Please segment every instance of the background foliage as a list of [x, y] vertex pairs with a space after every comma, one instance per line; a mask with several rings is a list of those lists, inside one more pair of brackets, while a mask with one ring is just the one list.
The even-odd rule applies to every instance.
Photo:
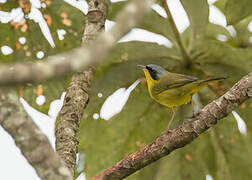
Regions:
[[[227, 81], [211, 84], [199, 93], [200, 104], [205, 105], [223, 93], [245, 74], [252, 70], [251, 32], [247, 29], [251, 19], [252, 5], [250, 0], [219, 0], [215, 4], [226, 16], [228, 24], [233, 26], [236, 32], [235, 36], [231, 35], [224, 27], [208, 22], [209, 6], [206, 0], [198, 0], [192, 1], [180, 0], [188, 16], [191, 25], [180, 35], [190, 57], [191, 64], [189, 68], [183, 66], [183, 58], [179, 47], [168, 20], [153, 10], [146, 16], [144, 22], [138, 27], [147, 30], [159, 34], [170, 40], [174, 45], [170, 48], [155, 43], [136, 41], [118, 43], [117, 45], [97, 70], [95, 79], [90, 90], [90, 102], [84, 113], [80, 129], [80, 152], [85, 154], [85, 172], [89, 178], [104, 169], [112, 165], [124, 157], [151, 142], [164, 130], [171, 116], [171, 110], [160, 105], [151, 100], [147, 92], [146, 83], [143, 78], [138, 86], [132, 93], [122, 112], [108, 121], [100, 119], [94, 121], [93, 114], [98, 113], [106, 97], [113, 93], [116, 89], [129, 86], [138, 78], [143, 77], [143, 73], [136, 68], [136, 64], [147, 64], [152, 63], [162, 65], [170, 71], [206, 78], [210, 76], [231, 76]], [[236, 121], [232, 115], [220, 121], [218, 125], [212, 128], [198, 138], [191, 144], [174, 152], [170, 155], [127, 178], [136, 180], [171, 179], [204, 179], [207, 173], [217, 180], [232, 179], [252, 179], [252, 168], [252, 102], [248, 101], [236, 110], [247, 123], [247, 135], [241, 135], [237, 128]], [[78, 10], [67, 5], [60, 0], [53, 0], [47, 8], [42, 10], [43, 15], [49, 15], [52, 22], [49, 26], [56, 44], [56, 48], [52, 49], [41, 33], [38, 24], [26, 19], [28, 29], [24, 32], [10, 24], [0, 24], [0, 46], [7, 45], [13, 48], [15, 53], [4, 57], [0, 52], [1, 63], [7, 63], [19, 61], [28, 61], [36, 59], [36, 51], [43, 50], [47, 56], [69, 50], [80, 45], [82, 36], [85, 18]], [[35, 103], [37, 84], [30, 87], [25, 87], [24, 96], [32, 105], [43, 112], [47, 112], [50, 102], [60, 96], [62, 91], [66, 88], [68, 81], [66, 77], [65, 79], [51, 81], [43, 84], [44, 89], [43, 93], [48, 100], [43, 106], [39, 106]], [[192, 108], [190, 104], [181, 107], [175, 117], [175, 123], [171, 126], [176, 127], [184, 119], [192, 115]], [[127, 2], [119, 2], [111, 3], [109, 19], [114, 20], [115, 16]], [[9, 11], [18, 5], [18, 1], [9, 1], [1, 6], [0, 10]], [[65, 41], [59, 41], [55, 30], [61, 28], [67, 30], [67, 35]], [[71, 26], [64, 25], [61, 14], [66, 12], [68, 19], [72, 22]], [[27, 37], [26, 49], [23, 45], [17, 45], [19, 36]], [[217, 39], [218, 35], [224, 35], [227, 40], [221, 41]], [[100, 92], [104, 95], [100, 98], [96, 95]], [[31, 51], [31, 56], [26, 56], [27, 51]]]
[[[41, 13], [46, 21], [49, 28], [55, 44], [55, 48], [52, 48], [41, 31], [39, 25], [32, 20], [25, 18], [25, 22], [17, 23], [12, 22], [4, 24], [0, 22], [0, 47], [5, 46], [11, 47], [15, 52], [6, 56], [0, 52], [0, 62], [3, 63], [24, 62], [31, 61], [43, 61], [48, 56], [59, 53], [68, 51], [81, 45], [81, 40], [84, 29], [85, 17], [83, 13], [77, 9], [67, 4], [61, 0], [42, 0], [41, 2], [46, 4], [46, 8], [40, 8]], [[43, 83], [43, 93], [46, 97], [47, 101], [43, 106], [38, 106], [35, 101], [38, 94], [38, 84], [27, 84], [20, 94], [34, 107], [45, 113], [47, 113], [51, 101], [56, 98], [60, 98], [61, 94], [67, 86], [69, 78], [63, 78], [56, 81]], [[8, 0], [8, 2], [0, 5], [0, 11], [10, 12], [14, 8], [22, 7], [26, 17], [29, 14], [31, 7], [30, 0]], [[66, 33], [63, 41], [59, 40], [57, 32], [60, 29], [64, 29]], [[36, 55], [39, 51], [43, 51], [45, 55], [43, 59], [38, 59]], [[22, 45], [19, 41], [20, 37], [26, 37], [26, 43]]]

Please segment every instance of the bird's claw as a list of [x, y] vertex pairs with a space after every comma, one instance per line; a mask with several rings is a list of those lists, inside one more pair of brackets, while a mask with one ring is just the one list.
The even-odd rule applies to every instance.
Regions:
[[189, 118], [194, 118], [199, 115], [199, 112], [193, 112], [193, 115]]
[[174, 131], [168, 127], [166, 127], [166, 132], [171, 133]]

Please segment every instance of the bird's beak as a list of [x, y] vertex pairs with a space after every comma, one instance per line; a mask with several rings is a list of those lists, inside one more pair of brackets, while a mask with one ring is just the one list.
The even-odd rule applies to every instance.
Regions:
[[137, 65], [139, 68], [146, 69], [146, 66], [142, 65]]

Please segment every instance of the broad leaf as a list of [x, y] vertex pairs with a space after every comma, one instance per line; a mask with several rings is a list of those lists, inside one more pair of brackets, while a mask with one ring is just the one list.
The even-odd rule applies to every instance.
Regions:
[[204, 35], [207, 28], [209, 15], [209, 7], [207, 1], [208, 0], [197, 0], [191, 1], [185, 0], [181, 0], [181, 2], [185, 10], [186, 11], [190, 21], [191, 30], [191, 40], [192, 40], [191, 44], [193, 45], [197, 40], [199, 41], [203, 36]]
[[236, 48], [233, 47], [225, 43], [219, 41], [215, 41], [214, 40], [210, 41], [205, 41], [205, 46], [199, 47], [197, 48], [201, 49], [206, 52], [206, 56], [204, 56], [198, 61], [201, 65], [203, 69], [213, 75], [220, 76], [228, 76], [235, 81], [240, 80], [241, 76], [245, 75], [251, 71], [252, 67], [252, 63], [251, 59], [252, 57], [252, 53], [250, 49]]
[[[31, 86], [25, 86], [24, 88], [24, 92], [19, 95], [22, 95], [27, 102], [33, 107], [43, 113], [48, 114], [48, 112], [50, 105], [53, 100], [60, 99], [61, 96], [64, 91], [66, 91], [66, 89], [68, 85], [70, 82], [71, 77], [70, 76], [66, 77], [48, 81], [41, 84], [37, 83], [36, 83]], [[36, 101], [37, 98], [40, 94], [40, 87], [42, 87], [42, 94], [40, 95], [44, 95], [46, 100], [44, 104], [42, 105], [38, 105]], [[21, 88], [22, 87], [18, 88], [21, 89]]]
[[209, 23], [207, 27], [206, 38], [208, 39], [212, 39], [217, 40], [215, 39], [219, 36], [217, 35], [224, 35], [229, 39], [231, 39], [232, 38], [229, 31], [225, 28], [222, 26], [216, 24], [210, 23]]
[[[167, 38], [173, 42], [175, 41], [174, 36], [168, 20], [168, 19], [161, 16], [155, 11], [153, 10], [151, 10], [151, 12], [147, 14], [146, 15], [142, 23], [137, 27], [144, 29], [148, 31], [162, 35]], [[115, 20], [115, 18], [118, 13], [127, 3], [128, 2], [118, 2], [116, 3], [111, 3], [110, 14], [108, 18], [108, 19], [113, 20]]]
[[219, 0], [217, 1], [213, 4], [217, 7], [223, 12], [225, 11], [225, 7], [228, 0]]
[[[222, 26], [216, 24], [210, 23], [207, 25], [206, 32], [204, 34], [203, 39], [197, 41], [197, 43], [194, 48], [193, 50], [197, 52], [198, 52], [202, 49], [202, 45], [204, 47], [206, 42], [203, 40], [216, 40], [219, 35], [223, 35], [227, 37], [227, 39], [232, 39], [232, 36], [231, 36], [229, 31]], [[182, 34], [182, 39], [187, 47], [191, 46], [190, 45], [191, 35], [192, 30], [192, 26], [189, 26]], [[199, 47], [201, 48], [198, 48]]]
[[252, 14], [252, 1], [250, 0], [228, 0], [225, 7], [225, 11], [224, 11], [227, 18], [227, 22], [229, 25], [234, 24], [235, 24], [241, 20]]
[[[34, 21], [27, 18], [24, 18], [21, 23], [16, 23], [12, 21], [6, 24], [0, 23], [0, 47], [6, 45], [13, 49], [13, 53], [9, 55], [4, 55], [0, 52], [0, 63], [33, 60], [37, 59], [37, 53], [42, 50], [46, 56], [43, 57], [72, 49], [81, 45], [81, 40], [82, 34], [84, 27], [85, 17], [80, 11], [73, 7], [60, 0], [55, 0], [53, 1], [45, 1], [46, 8], [41, 8], [39, 9], [46, 23], [49, 28], [55, 44], [55, 48], [53, 49], [42, 33], [38, 23], [35, 23]], [[14, 8], [20, 7], [17, 0], [8, 2], [0, 5], [0, 10], [6, 12], [10, 12]], [[25, 16], [26, 17], [29, 13], [31, 9], [31, 5], [29, 1], [27, 3], [21, 6]], [[60, 29], [64, 30], [66, 34], [64, 37], [64, 40], [59, 40], [57, 30], [61, 30]], [[27, 40], [23, 45], [19, 42], [19, 38], [23, 37]]]
[[129, 41], [131, 42], [126, 42], [118, 43], [101, 65], [101, 66], [98, 67], [96, 74], [98, 76], [102, 75], [106, 70], [107, 67], [108, 69], [111, 65], [115, 64], [114, 65], [122, 62], [133, 61], [143, 61], [151, 59], [155, 60], [159, 60], [161, 59], [165, 60], [167, 59], [171, 59], [172, 57], [176, 58], [180, 57], [176, 50], [172, 48], [168, 48], [162, 45], [159, 45], [156, 43], [137, 41]]
[[[55, 0], [53, 1], [42, 1], [47, 7], [39, 9], [49, 29], [56, 47], [52, 48], [50, 44], [43, 34], [39, 24], [30, 19], [26, 18], [23, 19], [22, 23], [15, 23], [12, 21], [5, 24], [0, 22], [0, 47], [5, 46], [9, 47], [14, 51], [9, 55], [5, 55], [0, 51], [0, 63], [8, 63], [30, 61], [38, 60], [38, 53], [44, 53], [43, 59], [50, 55], [68, 51], [81, 45], [81, 38], [83, 33], [85, 18], [84, 14], [77, 9], [73, 7], [61, 0]], [[48, 82], [42, 83], [43, 91], [43, 95], [45, 95], [46, 103], [41, 106], [37, 105], [35, 100], [36, 100], [38, 94], [37, 89], [38, 84], [25, 86], [24, 92], [20, 92], [24, 97], [32, 106], [45, 113], [47, 113], [51, 101], [60, 97], [62, 92], [66, 89], [68, 83], [67, 79], [61, 78], [62, 79]], [[3, 4], [0, 4], [0, 11], [9, 12], [14, 8], [21, 7], [26, 17], [30, 13], [31, 9], [30, 1], [9, 1]], [[65, 31], [64, 39], [60, 41], [58, 31]], [[24, 41], [20, 41], [21, 37]]]
[[246, 48], [252, 47], [251, 46], [250, 37], [252, 36], [252, 32], [248, 29], [248, 26], [252, 19], [252, 16], [250, 16], [245, 19], [244, 19], [238, 23], [235, 24], [234, 27], [236, 31], [236, 35], [230, 43], [231, 44], [237, 47]]

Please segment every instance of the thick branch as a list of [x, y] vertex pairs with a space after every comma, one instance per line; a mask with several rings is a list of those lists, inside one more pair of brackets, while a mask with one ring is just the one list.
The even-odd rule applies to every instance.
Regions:
[[111, 30], [100, 35], [90, 46], [78, 48], [71, 52], [59, 55], [48, 57], [46, 62], [28, 63], [24, 64], [4, 65], [0, 65], [0, 85], [14, 85], [21, 84], [29, 82], [36, 82], [43, 81], [48, 79], [57, 77], [67, 73], [74, 72], [79, 72], [86, 69], [89, 65], [98, 63], [102, 61], [107, 54], [120, 38], [127, 33], [134, 27], [141, 22], [143, 18], [145, 13], [150, 9], [152, 0], [131, 0], [128, 4], [124, 9], [118, 16], [116, 21], [117, 23]]
[[14, 90], [1, 88], [0, 91], [0, 123], [5, 130], [12, 136], [15, 141], [16, 145], [21, 149], [21, 151], [28, 161], [35, 169], [37, 173], [41, 179], [46, 180], [72, 180], [73, 178], [71, 175], [69, 170], [63, 164], [59, 157], [54, 151], [51, 146], [47, 138], [27, 115], [22, 106], [19, 102], [17, 94]]
[[216, 100], [215, 100], [203, 108], [195, 117], [185, 120], [184, 123], [177, 128], [171, 131], [166, 131], [152, 143], [148, 145], [136, 152], [128, 156], [113, 166], [107, 169], [103, 172], [92, 178], [92, 180], [117, 180], [122, 179], [132, 174], [138, 170], [146, 166], [171, 153], [171, 152], [188, 144], [209, 128], [217, 123], [217, 121], [225, 117], [236, 107], [252, 96], [252, 72], [250, 74], [244, 77], [237, 83], [227, 92], [222, 96]]
[[[78, 151], [78, 143], [77, 134], [79, 130], [80, 119], [81, 119], [83, 114], [83, 110], [86, 106], [89, 100], [87, 92], [90, 86], [91, 79], [93, 78], [94, 69], [90, 67], [90, 69], [73, 75], [72, 80], [67, 90], [63, 106], [60, 113], [60, 119], [56, 129], [56, 150], [71, 172], [73, 176], [76, 168], [76, 155]], [[89, 0], [89, 11], [87, 15], [85, 29], [83, 39], [83, 45], [86, 46], [91, 42], [95, 40], [100, 33], [104, 32], [105, 26], [105, 20], [107, 15], [107, 11], [108, 5], [105, 0]]]
[[182, 54], [185, 66], [189, 66], [191, 62], [190, 61], [190, 57], [184, 46], [182, 41], [180, 35], [173, 18], [168, 6], [167, 1], [168, 0], [161, 0], [162, 2], [162, 6], [163, 6], [165, 10], [170, 24], [176, 39], [179, 47], [181, 51], [181, 55]]

